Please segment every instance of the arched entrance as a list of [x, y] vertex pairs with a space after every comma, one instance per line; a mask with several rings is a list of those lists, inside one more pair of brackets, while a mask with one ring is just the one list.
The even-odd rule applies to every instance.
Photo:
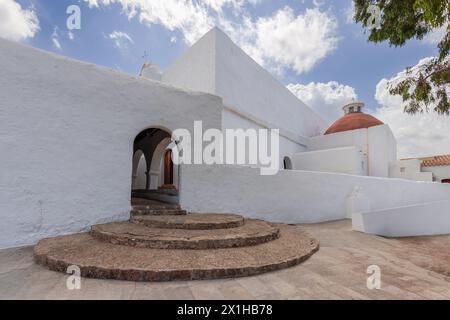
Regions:
[[178, 203], [178, 167], [172, 161], [172, 153], [171, 148], [172, 144], [171, 135], [169, 132], [159, 128], [150, 128], [143, 131], [136, 136], [134, 143], [133, 166], [132, 197], [156, 200], [174, 203]]
[[283, 162], [283, 166], [285, 170], [292, 170], [292, 163], [290, 158], [286, 156], [285, 158], [284, 156]]

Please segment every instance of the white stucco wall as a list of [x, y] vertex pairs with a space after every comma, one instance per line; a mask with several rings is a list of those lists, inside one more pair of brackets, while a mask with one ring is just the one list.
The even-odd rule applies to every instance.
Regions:
[[444, 179], [450, 179], [450, 166], [436, 166], [432, 167], [422, 167], [422, 170], [423, 172], [432, 173], [434, 178], [434, 181], [439, 182], [440, 182]]
[[433, 174], [430, 172], [422, 172], [421, 165], [421, 160], [417, 159], [409, 159], [407, 160], [402, 160], [396, 161], [391, 163], [389, 169], [389, 177], [398, 178], [416, 181], [433, 181]]
[[391, 163], [397, 160], [397, 146], [396, 141], [388, 125], [381, 125], [365, 129], [360, 129], [325, 135], [310, 138], [307, 150], [312, 151], [330, 149], [353, 146], [361, 150], [363, 154], [367, 155], [368, 169], [367, 174], [371, 176], [384, 177], [389, 177], [389, 167]]
[[[278, 128], [288, 131], [294, 135], [309, 137], [322, 133], [326, 128], [326, 124], [324, 120], [292, 94], [286, 87], [279, 82], [234, 44], [228, 36], [215, 27], [176, 60], [163, 74], [163, 81], [182, 87], [213, 93], [223, 97], [225, 105], [253, 116], [269, 124], [270, 128]], [[200, 79], [192, 80], [193, 74]], [[215, 61], [211, 68], [211, 59]]]
[[368, 197], [371, 210], [375, 210], [450, 199], [450, 185], [427, 182], [416, 182], [404, 180], [330, 173], [284, 170], [273, 176], [261, 176], [259, 169], [242, 166], [213, 166], [194, 165], [183, 166], [181, 186], [183, 191], [180, 200], [183, 207], [194, 212], [236, 212], [248, 217], [261, 218], [276, 222], [295, 223], [310, 223], [347, 218], [348, 205], [347, 199], [356, 187], [360, 187], [362, 193]]
[[405, 206], [369, 212], [361, 212], [353, 214], [352, 221], [353, 230], [384, 236], [391, 237], [421, 236], [426, 235], [437, 235], [450, 234], [450, 200], [438, 201], [416, 205]]
[[128, 218], [132, 175], [133, 142], [137, 134], [144, 129], [155, 126], [172, 130], [179, 128], [191, 129], [195, 120], [202, 119], [204, 128], [221, 126], [222, 99], [209, 94], [187, 92], [142, 78], [129, 76], [94, 65], [68, 59], [15, 43], [0, 39], [0, 158], [0, 248], [31, 244], [44, 237], [80, 231], [95, 223]]
[[379, 125], [367, 129], [368, 139], [368, 173], [370, 176], [385, 177], [389, 177], [389, 165], [393, 162], [397, 160], [397, 142], [391, 130], [388, 125]]
[[297, 153], [291, 157], [292, 167], [295, 170], [343, 173], [358, 175], [367, 175], [367, 159], [366, 157], [359, 148], [352, 146], [350, 147], [346, 147], [304, 152]]
[[215, 35], [213, 32], [209, 32], [199, 41], [197, 42], [190, 48], [181, 54], [162, 74], [162, 81], [184, 89], [211, 93], [215, 94], [215, 75], [216, 71], [215, 48]]
[[[267, 126], [264, 125], [250, 119], [245, 118], [236, 113], [224, 108], [222, 112], [222, 127], [224, 130], [229, 129], [241, 129], [245, 130], [254, 128], [255, 129], [267, 129]], [[289, 137], [283, 135], [283, 132], [280, 132], [279, 141], [280, 146], [279, 149], [279, 167], [282, 168], [283, 166], [283, 160], [286, 156], [290, 157], [294, 154], [298, 152], [306, 150], [306, 147], [302, 144], [300, 144], [298, 140], [294, 139], [290, 139]], [[246, 150], [246, 151], [248, 156], [248, 150]], [[304, 143], [306, 144], [306, 139]]]

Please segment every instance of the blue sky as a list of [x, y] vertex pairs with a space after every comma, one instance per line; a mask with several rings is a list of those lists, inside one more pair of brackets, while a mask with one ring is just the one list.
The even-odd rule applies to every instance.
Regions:
[[[377, 86], [383, 79], [390, 79], [409, 66], [414, 66], [423, 58], [437, 54], [436, 42], [430, 40], [412, 41], [402, 48], [394, 48], [385, 43], [379, 44], [368, 43], [362, 27], [349, 20], [352, 0], [321, 1], [317, 0], [189, 0], [193, 5], [184, 7], [179, 4], [181, 0], [129, 0], [135, 7], [125, 7], [126, 0], [17, 0], [23, 10], [33, 11], [40, 27], [30, 36], [16, 36], [16, 40], [50, 51], [77, 59], [102, 65], [137, 75], [144, 60], [150, 60], [164, 69], [212, 25], [217, 25], [284, 84], [289, 85], [292, 91], [331, 121], [341, 114], [340, 107], [354, 94], [367, 105], [369, 112], [394, 122], [393, 131], [400, 134], [399, 140], [408, 138], [403, 127], [408, 126], [410, 131], [414, 129], [405, 119], [399, 120], [398, 112], [386, 107], [400, 107], [385, 104], [399, 104], [398, 100], [393, 99]], [[81, 30], [74, 30], [72, 40], [66, 25], [66, 7], [76, 3], [81, 9]], [[431, 153], [441, 153], [441, 147], [419, 152], [421, 149], [403, 150], [404, 155], [427, 155]], [[192, 10], [192, 14], [186, 15], [186, 10]], [[431, 143], [425, 140], [422, 144]], [[153, 3], [153, 7], [146, 4]]]
[[[19, 0], [23, 7], [34, 5], [40, 24], [41, 31], [26, 42], [34, 46], [81, 60], [103, 65], [136, 75], [144, 61], [143, 57], [146, 51], [148, 59], [164, 69], [181, 53], [189, 47], [178, 30], [171, 31], [156, 23], [150, 27], [140, 23], [138, 18], [129, 19], [122, 11], [122, 6], [118, 4], [96, 8], [89, 8], [86, 2], [69, 0]], [[379, 106], [374, 98], [376, 84], [383, 78], [388, 78], [401, 71], [407, 66], [413, 66], [423, 57], [435, 55], [437, 50], [435, 45], [413, 41], [403, 48], [393, 48], [386, 44], [376, 44], [368, 43], [361, 26], [346, 21], [346, 11], [352, 1], [327, 1], [319, 9], [323, 11], [331, 11], [338, 21], [337, 35], [339, 39], [336, 49], [316, 64], [312, 70], [301, 74], [289, 70], [282, 75], [274, 74], [283, 84], [336, 81], [355, 88], [359, 99], [364, 100], [370, 109]], [[264, 0], [260, 4], [247, 6], [252, 17], [268, 16], [278, 9], [289, 6], [300, 15], [305, 9], [314, 7], [313, 1], [286, 1]], [[75, 2], [80, 6], [82, 15], [82, 29], [74, 31], [75, 37], [73, 41], [67, 37], [66, 18], [67, 20], [66, 8]], [[133, 43], [128, 44], [128, 49], [121, 50], [115, 47], [113, 41], [104, 37], [115, 31], [125, 32], [133, 39]], [[56, 25], [60, 33], [59, 40], [62, 50], [56, 49], [50, 38]], [[173, 36], [177, 37], [176, 43], [170, 42]]]

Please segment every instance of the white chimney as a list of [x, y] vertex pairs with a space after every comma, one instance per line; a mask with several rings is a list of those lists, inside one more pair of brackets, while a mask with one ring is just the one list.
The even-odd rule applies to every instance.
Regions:
[[142, 77], [144, 77], [152, 80], [161, 81], [161, 72], [158, 66], [153, 64], [149, 62], [145, 62], [142, 67], [139, 75]]

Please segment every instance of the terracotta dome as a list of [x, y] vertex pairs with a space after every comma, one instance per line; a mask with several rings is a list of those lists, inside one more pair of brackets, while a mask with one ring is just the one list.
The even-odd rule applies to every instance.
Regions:
[[324, 134], [326, 135], [341, 132], [358, 129], [367, 128], [379, 125], [383, 125], [384, 123], [376, 118], [370, 115], [360, 112], [352, 112], [348, 113], [331, 125]]

